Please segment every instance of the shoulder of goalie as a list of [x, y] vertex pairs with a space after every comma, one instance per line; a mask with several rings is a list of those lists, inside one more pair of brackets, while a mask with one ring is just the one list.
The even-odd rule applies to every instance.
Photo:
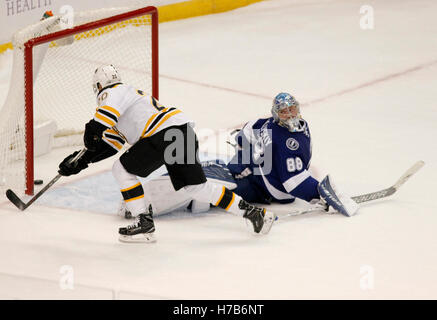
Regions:
[[356, 214], [359, 206], [353, 199], [337, 187], [332, 181], [332, 180], [328, 174], [318, 185], [318, 190], [321, 198], [326, 204], [330, 206], [335, 210], [341, 213], [346, 216], [350, 217]]

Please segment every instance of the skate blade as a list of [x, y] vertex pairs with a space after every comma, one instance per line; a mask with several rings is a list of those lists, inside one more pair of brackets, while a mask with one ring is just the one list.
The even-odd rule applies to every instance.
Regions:
[[139, 234], [131, 236], [125, 235], [121, 235], [119, 236], [119, 240], [120, 242], [133, 243], [153, 243], [157, 241], [155, 236], [154, 233], [146, 233], [144, 234]]
[[264, 223], [260, 233], [264, 234], [268, 234], [273, 224], [277, 217], [274, 213], [266, 211], [264, 218]]

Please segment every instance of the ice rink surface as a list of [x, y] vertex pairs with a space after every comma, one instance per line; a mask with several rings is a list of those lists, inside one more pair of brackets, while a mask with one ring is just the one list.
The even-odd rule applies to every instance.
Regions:
[[[361, 30], [360, 25], [362, 1], [336, 0], [271, 0], [225, 13], [160, 24], [160, 102], [178, 106], [196, 121], [202, 152], [224, 154], [228, 151], [222, 130], [239, 126], [249, 120], [269, 115], [271, 102], [277, 92], [286, 91], [294, 94], [303, 105], [302, 114], [309, 123], [313, 140], [313, 165], [315, 177], [321, 178], [328, 173], [353, 195], [379, 190], [393, 184], [407, 168], [419, 160], [424, 160], [426, 166], [391, 198], [362, 206], [354, 218], [316, 213], [297, 217], [285, 223], [275, 225], [268, 236], [253, 235], [243, 219], [218, 211], [192, 217], [182, 214], [156, 218], [158, 243], [154, 244], [125, 244], [118, 242], [118, 227], [130, 223], [104, 210], [80, 210], [50, 205], [50, 201], [33, 205], [22, 214], [2, 196], [0, 203], [0, 298], [138, 299], [437, 299], [437, 206], [434, 196], [437, 185], [437, 102], [437, 19], [437, 2], [432, 0], [365, 1], [374, 8], [374, 30]], [[77, 176], [63, 179], [53, 187], [55, 191], [78, 183], [81, 193], [90, 197], [101, 188], [93, 177], [109, 173], [114, 159], [109, 159], [96, 164]], [[55, 150], [37, 160], [37, 177], [47, 182], [55, 176], [58, 163], [76, 147]], [[10, 52], [0, 56], [0, 106], [6, 97], [12, 60]], [[91, 75], [84, 75], [84, 81], [91, 81]]]

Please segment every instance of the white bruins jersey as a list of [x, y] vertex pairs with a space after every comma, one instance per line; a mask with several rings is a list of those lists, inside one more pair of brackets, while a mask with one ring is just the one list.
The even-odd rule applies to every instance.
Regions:
[[97, 101], [98, 107], [93, 119], [109, 128], [103, 134], [103, 140], [119, 151], [125, 142], [132, 145], [142, 138], [148, 137], [170, 126], [181, 125], [188, 123], [194, 127], [194, 124], [186, 115], [176, 108], [163, 106], [154, 97], [147, 95], [131, 86], [120, 83], [104, 89], [97, 97]]

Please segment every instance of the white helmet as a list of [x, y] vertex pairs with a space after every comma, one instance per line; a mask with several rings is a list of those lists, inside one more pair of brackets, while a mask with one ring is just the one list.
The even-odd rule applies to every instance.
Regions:
[[[110, 85], [121, 82], [121, 77], [120, 77], [118, 72], [114, 66], [112, 65], [106, 65], [97, 68], [93, 76], [93, 89], [95, 94], [98, 94], [101, 89], [105, 88]], [[101, 88], [99, 91], [98, 84], [100, 84]]]

